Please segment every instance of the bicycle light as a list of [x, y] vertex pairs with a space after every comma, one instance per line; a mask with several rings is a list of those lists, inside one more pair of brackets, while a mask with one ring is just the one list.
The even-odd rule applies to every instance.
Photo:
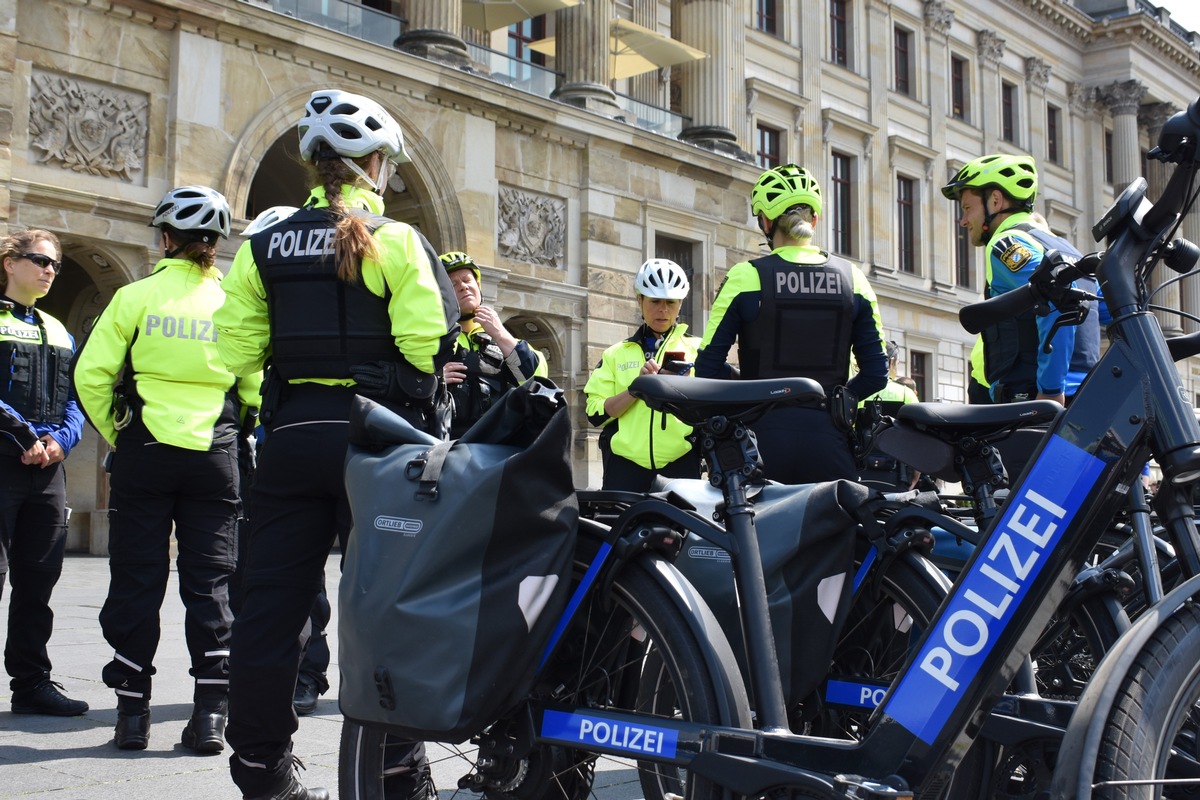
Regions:
[[1167, 244], [1162, 251], [1162, 260], [1165, 265], [1176, 273], [1185, 274], [1193, 270], [1200, 259], [1200, 247], [1186, 239], [1177, 238]]

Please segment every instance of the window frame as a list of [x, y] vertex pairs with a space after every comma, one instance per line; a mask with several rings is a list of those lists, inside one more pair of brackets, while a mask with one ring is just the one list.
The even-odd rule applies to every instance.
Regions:
[[1000, 132], [1001, 141], [1012, 144], [1018, 144], [1019, 108], [1019, 91], [1017, 85], [1005, 79], [1001, 79], [1000, 104], [1001, 119]]
[[1048, 161], [1058, 165], [1062, 165], [1062, 138], [1061, 134], [1062, 116], [1062, 108], [1052, 103], [1047, 103], [1046, 110], [1046, 146], [1047, 152], [1046, 156]]
[[[969, 122], [970, 106], [970, 64], [969, 60], [955, 53], [951, 53], [950, 86], [950, 117], [963, 122]], [[955, 68], [961, 66], [961, 71]]]
[[896, 268], [899, 273], [916, 276], [920, 274], [918, 270], [918, 227], [919, 223], [917, 207], [919, 192], [919, 180], [898, 171], [895, 176], [896, 238]]
[[900, 25], [893, 25], [893, 78], [892, 87], [894, 91], [907, 97], [915, 97], [915, 74], [913, 54], [913, 47], [915, 43], [915, 33]]
[[[854, 175], [856, 167], [856, 159], [853, 155], [836, 150], [831, 150], [830, 177], [830, 202], [829, 206], [830, 226], [830, 248], [832, 253], [851, 258], [855, 257], [854, 194]], [[839, 175], [839, 165], [845, 165], [845, 176]]]
[[[765, 170], [784, 164], [783, 139], [784, 132], [779, 128], [760, 122], [755, 123], [755, 160], [760, 169]], [[763, 148], [763, 141], [764, 135], [773, 135], [775, 147], [773, 154]]]
[[831, 63], [849, 69], [853, 69], [852, 49], [851, 0], [829, 0], [828, 11], [828, 18], [830, 27], [829, 48], [829, 59]]
[[778, 36], [779, 32], [778, 16], [779, 8], [778, 0], [754, 0], [754, 26], [756, 30], [769, 35]]

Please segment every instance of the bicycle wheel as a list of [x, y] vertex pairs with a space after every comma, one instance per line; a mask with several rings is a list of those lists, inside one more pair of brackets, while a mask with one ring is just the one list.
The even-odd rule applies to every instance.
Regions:
[[[1184, 606], [1152, 636], [1135, 659], [1119, 690], [1107, 720], [1094, 775], [1096, 785], [1092, 797], [1097, 798], [1200, 798], [1200, 607], [1189, 604]], [[1170, 780], [1180, 779], [1193, 782], [1139, 785], [1115, 784], [1107, 782]]]
[[[716, 684], [703, 653], [707, 644], [697, 640], [675, 600], [649, 572], [656, 567], [643, 560], [624, 565], [605, 597], [598, 590], [580, 607], [550, 663], [543, 669], [530, 699], [584, 708], [631, 711], [702, 723], [736, 724], [720, 718]], [[589, 795], [597, 768], [636, 770], [646, 798], [664, 798], [667, 792], [694, 800], [721, 800], [721, 788], [678, 769], [576, 749], [532, 743], [523, 706], [471, 739], [474, 747], [462, 750], [466, 775], [459, 784], [495, 800], [581, 800]], [[343, 725], [339, 766], [339, 787], [343, 800], [385, 800], [386, 790], [387, 737], [377, 730], [364, 729], [348, 722]]]
[[[869, 574], [853, 598], [847, 619], [835, 647], [825, 691], [806, 699], [799, 707], [792, 710], [792, 728], [798, 732], [832, 738], [860, 739], [865, 735], [867, 721], [886, 688], [902, 668], [909, 654], [932, 619], [950, 586], [948, 579], [919, 554], [909, 551], [887, 565], [878, 576]], [[851, 686], [848, 697], [842, 691]]]
[[1128, 628], [1129, 622], [1121, 603], [1114, 595], [1100, 594], [1088, 598], [1072, 609], [1069, 614], [1055, 616], [1031, 651], [1037, 688], [1042, 696], [1054, 699], [1077, 700], [1103, 655], [1110, 649], [1124, 630]]

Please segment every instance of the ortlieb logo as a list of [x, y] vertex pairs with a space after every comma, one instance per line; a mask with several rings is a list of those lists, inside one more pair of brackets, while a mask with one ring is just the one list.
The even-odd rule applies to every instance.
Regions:
[[406, 536], [414, 536], [422, 530], [423, 524], [421, 520], [380, 515], [375, 518], [374, 525], [377, 529], [387, 531], [392, 531], [404, 534]]
[[711, 546], [692, 546], [688, 548], [688, 556], [693, 559], [714, 560], [716, 561], [729, 562], [731, 559], [729, 552], [720, 548]]

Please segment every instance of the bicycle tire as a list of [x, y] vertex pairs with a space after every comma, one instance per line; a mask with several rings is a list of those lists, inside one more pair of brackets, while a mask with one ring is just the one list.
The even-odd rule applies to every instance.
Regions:
[[1122, 682], [1107, 718], [1094, 774], [1093, 798], [1194, 798], [1200, 796], [1200, 783], [1185, 785], [1162, 785], [1160, 795], [1158, 785], [1104, 785], [1110, 781], [1158, 780], [1183, 777], [1195, 779], [1200, 775], [1200, 757], [1197, 738], [1200, 732], [1200, 609], [1192, 603], [1179, 608], [1143, 646]]
[[[703, 723], [735, 724], [720, 717], [715, 680], [707, 667], [702, 647], [672, 597], [653, 576], [643, 559], [623, 565], [606, 597], [595, 591], [579, 610], [532, 695], [564, 704], [603, 709], [632, 710]], [[538, 745], [512, 759], [509, 783], [481, 790], [489, 800], [583, 800], [590, 792], [597, 760], [613, 758], [584, 750]], [[386, 761], [387, 735], [344, 721], [339, 754], [339, 789], [342, 800], [386, 800], [384, 765]], [[711, 782], [651, 763], [620, 758], [622, 765], [636, 768], [647, 797], [665, 797], [666, 790], [692, 800], [720, 800], [723, 790]], [[487, 729], [493, 739], [511, 721], [499, 720]], [[523, 719], [519, 708], [511, 719]]]

